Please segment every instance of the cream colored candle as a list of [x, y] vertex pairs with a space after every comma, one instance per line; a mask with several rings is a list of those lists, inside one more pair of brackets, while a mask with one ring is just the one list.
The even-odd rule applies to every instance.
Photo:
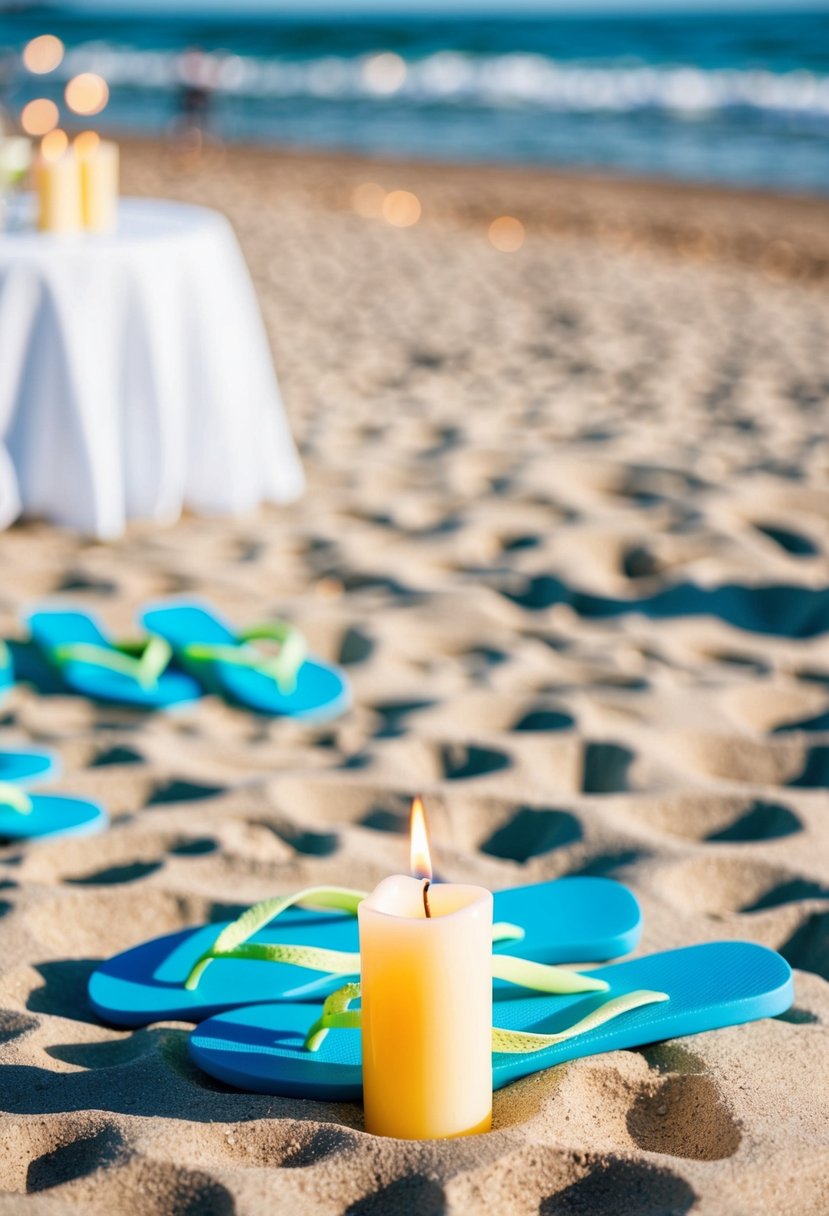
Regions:
[[119, 150], [116, 142], [100, 140], [96, 132], [88, 131], [76, 137], [74, 147], [79, 163], [83, 224], [88, 232], [107, 233], [114, 231], [117, 225], [119, 182]]
[[[491, 893], [477, 886], [426, 882], [406, 876], [394, 876], [384, 880], [358, 909], [361, 963], [363, 1080], [366, 1130], [374, 1134], [409, 1139], [457, 1137], [487, 1131], [491, 1125], [492, 1103], [492, 938], [493, 902]], [[426, 915], [423, 887], [427, 887], [430, 916]]]
[[81, 229], [81, 213], [79, 167], [74, 151], [68, 147], [65, 137], [56, 139], [64, 133], [53, 130], [42, 142], [40, 151], [35, 164], [35, 187], [38, 203], [37, 226], [40, 231], [59, 233], [75, 233]]

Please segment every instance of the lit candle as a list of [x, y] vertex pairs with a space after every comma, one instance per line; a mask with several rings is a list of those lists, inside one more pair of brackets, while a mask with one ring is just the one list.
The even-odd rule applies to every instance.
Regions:
[[82, 215], [84, 227], [90, 232], [107, 233], [114, 231], [117, 225], [117, 217], [119, 182], [119, 146], [111, 141], [102, 141], [95, 131], [87, 131], [77, 136], [74, 142], [74, 149], [79, 162]]
[[490, 1130], [492, 1110], [492, 937], [493, 903], [491, 892], [477, 886], [431, 882], [431, 864], [422, 804], [416, 798], [412, 807], [412, 871], [422, 877], [395, 876], [386, 879], [358, 906], [361, 965], [363, 1080], [366, 1130], [374, 1134], [409, 1139], [458, 1137]]
[[75, 233], [81, 228], [80, 185], [77, 159], [67, 140], [65, 133], [55, 129], [43, 138], [35, 166], [35, 185], [38, 203], [37, 225], [39, 230], [57, 233]]

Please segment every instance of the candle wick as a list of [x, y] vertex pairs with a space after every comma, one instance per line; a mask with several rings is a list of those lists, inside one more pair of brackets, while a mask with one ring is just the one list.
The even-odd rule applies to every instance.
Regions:
[[431, 918], [431, 913], [428, 895], [429, 888], [431, 884], [429, 879], [424, 879], [423, 888], [423, 901], [425, 914], [426, 918]]

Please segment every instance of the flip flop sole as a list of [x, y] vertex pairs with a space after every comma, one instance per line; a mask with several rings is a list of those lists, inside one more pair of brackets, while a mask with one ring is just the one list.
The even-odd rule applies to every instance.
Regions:
[[154, 688], [144, 688], [126, 675], [83, 662], [69, 662], [61, 668], [60, 674], [65, 684], [74, 692], [94, 700], [109, 702], [135, 708], [154, 710], [174, 709], [202, 698], [202, 689], [191, 676], [183, 672], [166, 672], [160, 676]]
[[288, 716], [311, 721], [328, 721], [346, 711], [350, 704], [350, 692], [345, 677], [334, 668], [316, 659], [306, 659], [297, 673], [295, 690], [290, 694], [280, 694], [272, 679], [254, 670], [219, 662], [214, 664], [215, 680], [224, 696], [235, 704], [267, 715]]
[[60, 761], [54, 753], [40, 750], [24, 749], [0, 751], [0, 782], [13, 783], [25, 788], [33, 782], [56, 776], [60, 773]]
[[[666, 992], [670, 1000], [635, 1009], [573, 1039], [526, 1054], [493, 1053], [493, 1085], [496, 1090], [518, 1079], [572, 1059], [615, 1050], [634, 1048], [658, 1041], [734, 1025], [785, 1012], [794, 998], [791, 968], [779, 954], [750, 942], [715, 942], [662, 953], [597, 969], [590, 973], [610, 982], [610, 992], [569, 996], [532, 996], [494, 1001], [494, 1022], [501, 1028], [551, 1035], [572, 1025], [608, 999], [642, 988]], [[189, 1057], [207, 1074], [240, 1090], [283, 1096], [333, 1100], [359, 1100], [361, 1096], [361, 1034], [359, 1030], [332, 1030], [314, 1054], [304, 1048], [304, 1038], [319, 1012], [315, 1006], [262, 1004], [231, 1011], [206, 1020], [191, 1033], [188, 1043]]]
[[103, 830], [108, 822], [108, 816], [103, 807], [93, 801], [60, 795], [30, 794], [32, 809], [27, 815], [0, 806], [0, 839], [8, 841], [18, 841], [93, 834]]

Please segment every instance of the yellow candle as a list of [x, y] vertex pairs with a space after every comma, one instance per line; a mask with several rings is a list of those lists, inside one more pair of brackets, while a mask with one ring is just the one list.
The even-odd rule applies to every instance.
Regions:
[[58, 233], [75, 233], [81, 228], [80, 186], [78, 162], [73, 150], [67, 147], [66, 136], [60, 131], [53, 131], [43, 139], [35, 167], [35, 186], [38, 204], [37, 227], [42, 231]]
[[374, 1134], [409, 1139], [457, 1137], [487, 1131], [492, 1125], [492, 894], [481, 887], [456, 884], [433, 884], [404, 875], [386, 878], [358, 908], [361, 966], [363, 1079], [366, 1130]]
[[117, 225], [119, 182], [119, 152], [117, 143], [101, 140], [95, 131], [87, 131], [76, 137], [74, 145], [80, 168], [81, 203], [84, 227], [90, 232], [107, 233], [114, 231]]

